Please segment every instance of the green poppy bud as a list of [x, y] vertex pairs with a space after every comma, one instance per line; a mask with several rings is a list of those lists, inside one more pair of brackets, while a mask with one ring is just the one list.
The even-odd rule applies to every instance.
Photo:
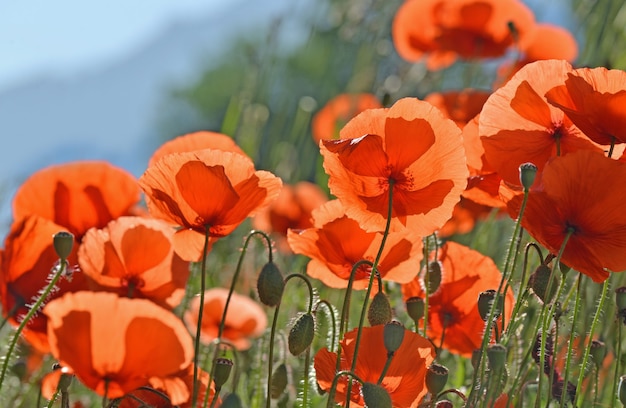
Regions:
[[506, 347], [500, 344], [493, 344], [488, 347], [487, 352], [487, 356], [491, 370], [498, 372], [505, 368], [507, 350]]
[[388, 353], [394, 353], [401, 346], [405, 333], [405, 329], [401, 323], [396, 321], [392, 321], [384, 325], [384, 343]]
[[621, 286], [623, 287], [620, 287], [615, 290], [616, 296], [616, 305], [618, 310], [626, 310], [626, 286]]
[[240, 398], [237, 394], [233, 393], [231, 393], [222, 399], [222, 403], [219, 408], [243, 408], [243, 406], [242, 402]]
[[388, 297], [382, 291], [378, 291], [373, 298], [369, 306], [367, 318], [370, 326], [382, 325], [386, 324], [391, 321], [392, 316], [392, 312], [390, 303]]
[[558, 285], [558, 274], [555, 278], [550, 289], [550, 294], [546, 294], [547, 288], [550, 280], [551, 270], [548, 266], [541, 264], [536, 269], [529, 277], [529, 285], [533, 291], [534, 294], [540, 299], [542, 303], [550, 303], [556, 293]]
[[74, 235], [70, 233], [65, 231], [57, 232], [53, 237], [53, 246], [55, 250], [58, 257], [63, 260], [66, 260], [69, 256], [72, 250], [74, 242]]
[[419, 297], [412, 297], [406, 300], [406, 309], [409, 316], [415, 323], [417, 325], [420, 319], [424, 318], [424, 311], [425, 307], [423, 298]]
[[428, 368], [425, 381], [428, 391], [434, 396], [438, 395], [444, 388], [447, 382], [448, 376], [448, 369], [444, 366], [436, 363], [432, 363]]
[[283, 363], [277, 366], [272, 375], [271, 388], [271, 392], [270, 394], [272, 399], [276, 399], [280, 397], [283, 393], [288, 383], [288, 376], [287, 369], [286, 365]]
[[362, 386], [362, 393], [365, 406], [373, 408], [392, 408], [392, 401], [390, 396], [386, 389], [381, 386], [380, 385], [368, 382], [365, 382]]
[[219, 390], [225, 384], [228, 379], [233, 366], [233, 362], [229, 359], [225, 358], [218, 358], [214, 360], [214, 375], [213, 379], [215, 386], [215, 388]]
[[261, 302], [268, 306], [273, 307], [277, 306], [281, 301], [285, 285], [283, 277], [277, 266], [272, 262], [268, 262], [263, 267], [258, 277], [257, 286], [259, 298]]
[[532, 163], [524, 163], [519, 166], [520, 180], [521, 184], [524, 188], [525, 191], [529, 190], [533, 184], [535, 180], [537, 172], [537, 166]]
[[306, 350], [311, 344], [314, 338], [315, 324], [314, 318], [309, 312], [300, 316], [296, 321], [294, 325], [291, 329], [288, 336], [288, 347], [291, 354], [297, 356]]
[[499, 317], [503, 308], [503, 301], [502, 297], [498, 295], [496, 290], [491, 289], [491, 290], [484, 291], [479, 294], [478, 303], [478, 307], [479, 313], [483, 321], [487, 321], [494, 300], [498, 297], [498, 301], [493, 318], [496, 319]]
[[434, 294], [438, 290], [441, 284], [442, 278], [442, 264], [438, 261], [430, 261], [427, 266], [426, 275], [424, 278], [424, 282], [427, 282], [428, 286], [428, 294]]
[[618, 391], [618, 397], [621, 403], [626, 407], [626, 375], [622, 375], [619, 380]]
[[601, 341], [597, 340], [592, 340], [591, 344], [590, 353], [592, 357], [597, 369], [599, 369], [603, 362], [605, 358], [607, 353], [607, 349], [605, 343]]

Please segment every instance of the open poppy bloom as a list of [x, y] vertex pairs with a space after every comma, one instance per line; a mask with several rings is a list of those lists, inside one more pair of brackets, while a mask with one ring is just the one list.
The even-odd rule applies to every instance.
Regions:
[[[189, 366], [193, 356], [192, 340], [183, 323], [173, 314], [148, 300], [121, 298], [111, 292], [84, 292], [69, 293], [48, 303], [42, 312], [49, 318], [48, 330], [51, 352], [61, 365], [70, 368], [80, 381], [100, 395], [105, 395], [110, 398], [117, 398], [141, 386], [147, 385], [152, 377], [164, 378], [173, 377], [181, 370]], [[173, 401], [176, 405], [190, 398], [188, 393]]]
[[332, 99], [313, 117], [311, 125], [312, 135], [317, 145], [320, 140], [327, 140], [338, 139], [340, 129], [351, 119], [367, 109], [382, 108], [382, 105], [376, 96], [368, 93], [360, 94], [341, 94]]
[[[481, 292], [498, 288], [502, 276], [492, 259], [458, 243], [449, 240], [437, 252], [439, 262], [442, 272], [442, 279], [439, 288], [428, 297], [429, 315], [427, 334], [434, 344], [456, 354], [469, 357], [474, 350], [481, 347], [485, 324], [478, 311], [477, 300]], [[403, 296], [405, 300], [412, 297], [424, 297], [423, 284], [418, 278], [411, 282], [402, 286]], [[513, 292], [509, 290], [505, 296], [504, 307], [504, 312], [507, 319], [511, 316], [514, 300]], [[431, 260], [434, 260], [434, 250], [431, 254]], [[501, 316], [497, 321], [501, 328]]]
[[[365, 231], [384, 231], [391, 203], [390, 231], [396, 231], [406, 228], [421, 236], [427, 236], [443, 225], [452, 216], [452, 211], [467, 183], [468, 174], [460, 129], [429, 103], [412, 98], [398, 100], [390, 109], [371, 109], [362, 113], [348, 123], [341, 131], [341, 140], [322, 141], [320, 147], [324, 160], [324, 167], [329, 176], [329, 186], [332, 193], [342, 201], [348, 216], [357, 221]], [[388, 202], [390, 187], [393, 193], [392, 202]]]
[[[435, 350], [429, 341], [421, 336], [411, 331], [405, 330], [403, 341], [395, 353], [387, 372], [380, 385], [389, 393], [394, 407], [416, 407], [427, 392], [425, 384], [425, 378], [428, 366], [433, 362], [435, 355]], [[363, 327], [356, 365], [354, 372], [365, 382], [377, 383], [387, 360], [387, 353], [384, 342], [384, 324], [371, 327]], [[328, 391], [331, 387], [335, 374], [337, 355], [322, 347], [316, 354], [314, 360], [317, 381], [321, 389]], [[340, 343], [341, 351], [340, 370], [350, 370], [355, 349], [355, 344], [357, 328], [345, 334]], [[345, 405], [348, 382], [347, 377], [342, 376], [338, 382], [335, 395], [335, 402]], [[360, 384], [353, 380], [351, 391], [351, 406], [364, 407]]]
[[[543, 189], [529, 192], [527, 205], [521, 221], [530, 235], [553, 254], [558, 253], [568, 233], [571, 233], [564, 250], [561, 261], [568, 266], [590, 277], [596, 282], [601, 282], [609, 278], [609, 271], [618, 272], [626, 270], [626, 213], [623, 206], [624, 200], [623, 187], [626, 182], [626, 163], [607, 158], [601, 154], [589, 151], [579, 151], [563, 157], [554, 158], [546, 165], [542, 177]], [[512, 216], [517, 217], [522, 201], [522, 196], [514, 195], [507, 204]]]
[[394, 19], [392, 29], [393, 41], [397, 51], [402, 58], [411, 62], [426, 58], [427, 67], [432, 70], [444, 68], [450, 65], [459, 57], [464, 59], [491, 58], [504, 55], [508, 48], [514, 44], [515, 39], [509, 27], [511, 23], [521, 37], [534, 26], [533, 12], [520, 1], [514, 0], [409, 0], [404, 2], [398, 10]]
[[175, 232], [168, 224], [160, 220], [137, 217], [120, 217], [101, 229], [90, 229], [84, 237], [78, 253], [79, 264], [83, 273], [108, 290], [117, 292], [120, 296], [147, 298], [165, 307], [173, 308], [180, 303], [184, 294], [189, 272], [189, 263], [181, 259], [173, 250], [172, 239]]
[[163, 157], [153, 166], [149, 167], [139, 181], [146, 194], [148, 209], [153, 216], [182, 227], [174, 236], [174, 249], [185, 260], [196, 261], [201, 258], [204, 245], [205, 233], [214, 238], [224, 237], [229, 234], [246, 218], [278, 196], [282, 183], [280, 179], [266, 171], [255, 171], [253, 162], [247, 157], [236, 153], [210, 149], [191, 152], [169, 154]]
[[573, 123], [585, 133], [591, 140], [602, 145], [612, 145], [618, 143], [626, 143], [626, 113], [623, 108], [626, 103], [626, 72], [619, 70], [609, 70], [603, 67], [597, 68], [580, 68], [568, 73], [566, 79], [545, 92], [548, 102], [562, 110]]
[[[602, 151], [600, 147], [592, 143], [572, 122], [561, 110], [550, 105], [543, 95], [549, 90], [566, 79], [572, 67], [566, 61], [554, 60], [545, 60], [526, 65], [504, 86], [493, 93], [486, 102], [479, 118], [479, 132], [484, 148], [486, 160], [505, 182], [515, 186], [521, 186], [519, 179], [519, 166], [523, 163], [530, 162], [536, 165], [540, 174], [549, 158], [583, 149]], [[535, 188], [541, 177], [537, 176], [535, 183]]]
[[293, 185], [284, 185], [277, 199], [268, 206], [257, 213], [253, 220], [253, 224], [254, 228], [267, 232], [272, 232], [277, 240], [277, 244], [278, 248], [284, 251], [291, 251], [286, 243], [286, 236], [288, 229], [305, 229], [313, 226], [312, 218], [312, 211], [328, 201], [326, 193], [317, 185], [306, 181], [302, 181]]
[[[256, 302], [250, 298], [233, 292], [227, 311], [222, 338], [230, 342], [239, 350], [245, 350], [251, 347], [250, 338], [255, 338], [261, 336], [267, 327], [267, 317], [262, 307]], [[208, 344], [217, 338], [218, 332], [229, 290], [224, 288], [213, 288], [205, 291], [204, 306], [200, 335], [203, 343]], [[184, 319], [187, 325], [195, 330], [197, 326], [200, 297], [194, 297], [185, 313]]]
[[[365, 232], [356, 221], [346, 216], [344, 208], [339, 200], [333, 200], [313, 212], [314, 227], [306, 230], [289, 230], [288, 241], [294, 253], [305, 255], [312, 258], [307, 267], [307, 275], [320, 280], [329, 287], [338, 288], [346, 288], [354, 264], [363, 259], [374, 262], [384, 235], [379, 232]], [[416, 276], [422, 256], [422, 242], [419, 237], [406, 231], [398, 231], [389, 234], [377, 269], [382, 279], [399, 282], [408, 282]], [[371, 270], [370, 266], [363, 264], [357, 269], [352, 288], [359, 289], [367, 288]]]
[[212, 149], [237, 153], [245, 156], [246, 155], [230, 136], [212, 131], [199, 131], [179, 136], [163, 144], [154, 152], [149, 161], [148, 167], [155, 165], [158, 160], [169, 154], [175, 153], [192, 152], [197, 150]]
[[470, 89], [466, 89], [461, 91], [450, 91], [441, 93], [435, 92], [428, 95], [423, 99], [437, 108], [447, 117], [451, 119], [462, 129], [472, 119], [481, 112], [484, 104], [492, 92]]
[[[39, 296], [40, 292], [47, 284], [55, 266], [59, 259], [53, 246], [53, 235], [66, 229], [49, 220], [35, 215], [31, 215], [13, 223], [10, 231], [5, 241], [5, 247], [1, 254], [0, 275], [0, 298], [3, 316], [7, 317], [9, 322], [15, 326], [19, 324], [18, 317], [23, 317], [28, 313], [29, 307]], [[23, 332], [24, 338], [39, 351], [48, 352], [47, 329], [47, 317], [37, 312], [26, 326]], [[50, 295], [51, 300], [70, 291], [75, 291], [87, 288], [86, 280], [81, 273], [68, 273], [68, 277], [62, 277], [57, 284], [57, 290]], [[76, 251], [75, 246], [67, 261], [71, 270], [77, 262]]]
[[18, 190], [13, 201], [13, 209], [15, 220], [31, 214], [35, 214], [52, 221], [73, 233], [79, 242], [90, 227], [102, 228], [111, 220], [123, 215], [131, 214], [140, 197], [140, 191], [135, 178], [129, 173], [106, 162], [96, 161], [84, 161], [52, 166], [39, 171], [26, 180]]

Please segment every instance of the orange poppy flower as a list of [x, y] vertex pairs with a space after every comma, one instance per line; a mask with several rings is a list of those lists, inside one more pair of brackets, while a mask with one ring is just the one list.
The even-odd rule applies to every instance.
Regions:
[[365, 231], [384, 231], [389, 205], [389, 187], [393, 187], [391, 230], [396, 231], [406, 228], [421, 236], [429, 235], [442, 226], [452, 215], [452, 211], [467, 183], [468, 174], [460, 129], [429, 103], [412, 98], [398, 100], [390, 109], [371, 109], [362, 113], [347, 124], [341, 131], [341, 140], [321, 142], [320, 147], [324, 160], [324, 167], [329, 176], [330, 191], [341, 200], [346, 208], [346, 215], [358, 222]]
[[[333, 200], [313, 212], [314, 228], [303, 230], [289, 230], [288, 235], [288, 242], [294, 253], [305, 255], [312, 258], [307, 267], [307, 275], [320, 280], [329, 287], [338, 288], [346, 288], [354, 263], [364, 259], [373, 262], [381, 245], [383, 234], [378, 232], [365, 232], [356, 221], [347, 217], [344, 208], [338, 200]], [[379, 273], [384, 280], [399, 282], [408, 282], [416, 276], [422, 256], [422, 242], [420, 238], [406, 231], [389, 233], [378, 267]], [[353, 289], [366, 289], [372, 267], [361, 265], [354, 276]]]
[[[250, 298], [233, 292], [225, 320], [225, 324], [222, 338], [229, 341], [239, 350], [245, 350], [251, 347], [251, 343], [249, 339], [261, 336], [267, 327], [267, 317], [262, 307], [256, 302]], [[213, 288], [205, 291], [204, 306], [201, 329], [201, 342], [208, 344], [217, 338], [220, 324], [229, 290], [224, 288]], [[184, 316], [184, 319], [188, 327], [197, 328], [198, 312], [200, 302], [200, 297], [194, 297]]]
[[153, 154], [149, 161], [148, 167], [155, 165], [159, 159], [169, 154], [176, 153], [190, 152], [207, 149], [213, 149], [246, 155], [230, 136], [216, 132], [206, 131], [198, 131], [177, 137], [161, 145]]
[[382, 108], [382, 105], [376, 96], [366, 93], [359, 94], [340, 94], [329, 101], [312, 119], [312, 135], [317, 145], [320, 140], [329, 140], [338, 139], [339, 131], [348, 121], [367, 109]]
[[423, 99], [436, 107], [447, 117], [451, 119], [462, 129], [473, 118], [480, 113], [485, 102], [491, 94], [491, 92], [470, 89], [466, 89], [461, 91], [450, 91], [441, 93], [437, 92], [428, 95]]
[[16, 220], [28, 215], [35, 214], [54, 222], [75, 235], [78, 241], [90, 227], [102, 228], [111, 220], [123, 215], [129, 215], [140, 198], [140, 191], [135, 178], [129, 173], [106, 162], [96, 161], [82, 161], [48, 167], [33, 174], [17, 191], [13, 201], [13, 212]]
[[623, 109], [626, 103], [626, 72], [619, 70], [609, 70], [603, 67], [597, 68], [581, 68], [568, 73], [566, 79], [547, 91], [546, 96], [548, 102], [562, 110], [572, 122], [582, 130], [593, 141], [602, 145], [607, 145], [626, 142], [626, 113]]
[[[41, 290], [47, 285], [54, 266], [58, 261], [58, 256], [54, 250], [52, 236], [56, 233], [66, 229], [49, 220], [38, 216], [33, 215], [14, 222], [5, 241], [5, 247], [2, 253], [0, 268], [0, 298], [3, 316], [7, 317], [10, 323], [17, 326], [19, 317], [25, 316], [29, 312], [28, 304], [32, 304], [39, 296]], [[25, 339], [38, 350], [48, 353], [47, 328], [47, 318], [38, 312], [29, 322], [23, 332]], [[81, 273], [74, 273], [70, 278], [61, 278], [57, 284], [57, 290], [50, 295], [51, 300], [67, 292], [86, 289], [87, 285], [85, 278]], [[68, 258], [68, 263], [71, 269], [77, 264], [76, 245]]]
[[165, 307], [172, 308], [179, 304], [184, 295], [189, 271], [189, 263], [181, 259], [173, 250], [172, 239], [175, 232], [167, 223], [159, 220], [136, 217], [120, 217], [101, 229], [90, 229], [85, 235], [78, 253], [78, 260], [82, 271], [100, 285], [109, 290], [118, 292], [121, 296], [147, 298]]
[[[437, 252], [442, 272], [442, 281], [437, 291], [429, 296], [429, 316], [427, 333], [430, 339], [439, 347], [443, 338], [442, 347], [450, 352], [469, 357], [474, 350], [481, 347], [485, 324], [478, 311], [477, 300], [481, 292], [499, 287], [501, 275], [493, 260], [467, 247], [449, 240]], [[404, 300], [415, 296], [424, 297], [425, 293], [419, 278], [402, 286]], [[504, 305], [505, 316], [510, 317], [514, 302], [513, 292], [509, 290], [506, 295]], [[434, 260], [434, 250], [431, 254], [431, 260]], [[497, 323], [501, 326], [501, 318]]]
[[[547, 164], [542, 176], [542, 190], [530, 192], [527, 205], [521, 221], [529, 234], [553, 254], [558, 254], [568, 230], [573, 231], [564, 250], [561, 261], [572, 268], [590, 277], [596, 282], [602, 282], [610, 276], [608, 270], [618, 272], [626, 270], [626, 221], [626, 213], [623, 209], [624, 200], [623, 187], [626, 182], [626, 164], [591, 151], [579, 151], [563, 157], [555, 158]], [[507, 204], [511, 213], [515, 216], [519, 213], [522, 197], [515, 194]]]
[[284, 185], [277, 199], [269, 206], [257, 213], [253, 220], [253, 227], [260, 230], [274, 233], [274, 237], [277, 241], [277, 247], [284, 252], [289, 252], [290, 249], [286, 242], [286, 236], [288, 229], [303, 229], [313, 227], [312, 216], [312, 211], [328, 201], [327, 195], [318, 185], [304, 181], [291, 185]]
[[112, 293], [84, 291], [65, 295], [48, 303], [42, 312], [49, 318], [48, 333], [52, 355], [63, 365], [71, 369], [82, 383], [100, 395], [106, 395], [110, 398], [117, 398], [141, 386], [146, 385], [152, 377], [168, 378], [174, 375], [191, 364], [193, 353], [192, 340], [183, 323], [173, 314], [148, 300], [121, 298]]
[[[152, 388], [164, 392], [170, 396], [170, 405], [167, 405], [165, 401], [154, 396], [154, 392], [150, 392], [150, 388], [136, 390], [124, 397], [118, 408], [143, 408], [143, 406], [134, 404], [136, 400], [128, 397], [129, 395], [138, 396], [143, 400], [151, 404], [158, 402], [165, 404], [162, 408], [190, 408], [194, 406], [192, 403], [191, 398], [187, 397], [184, 403], [172, 404], [181, 400], [186, 396], [191, 396], [193, 389], [194, 367], [192, 363], [191, 365], [172, 376], [165, 379], [154, 377], [150, 379], [150, 384]], [[197, 407], [201, 407], [208, 390], [208, 401], [211, 402], [215, 394], [214, 382], [209, 385], [209, 373], [198, 367], [198, 388]], [[219, 407], [220, 400], [218, 395], [217, 403]]]
[[[405, 330], [403, 341], [396, 351], [387, 372], [380, 385], [387, 390], [392, 400], [394, 407], [416, 407], [427, 392], [425, 384], [425, 378], [428, 366], [433, 362], [435, 355], [435, 350], [429, 341], [421, 336], [411, 331]], [[387, 360], [387, 353], [384, 343], [384, 325], [379, 325], [372, 327], [363, 327], [356, 366], [354, 373], [366, 382], [377, 383]], [[317, 353], [314, 359], [317, 381], [321, 389], [326, 391], [330, 390], [335, 374], [337, 354], [322, 348]], [[340, 370], [350, 370], [354, 353], [357, 328], [345, 334], [340, 343], [341, 351]], [[347, 380], [344, 375], [338, 382], [335, 395], [335, 401], [343, 405], [346, 400]], [[363, 397], [360, 393], [361, 388], [359, 383], [355, 381], [352, 385], [351, 394], [351, 406], [364, 407]]]
[[211, 149], [200, 151], [170, 154], [163, 157], [153, 166], [148, 168], [139, 181], [147, 196], [147, 202], [150, 213], [156, 217], [182, 227], [174, 236], [174, 249], [185, 260], [196, 261], [201, 259], [205, 232], [215, 239], [228, 235], [247, 217], [276, 198], [282, 185], [281, 179], [266, 171], [255, 171], [254, 165], [250, 159], [239, 154]]
[[[601, 149], [586, 138], [561, 110], [551, 106], [543, 96], [550, 89], [564, 81], [571, 69], [570, 64], [564, 61], [547, 60], [535, 62], [524, 67], [503, 87], [497, 90], [486, 102], [479, 119], [479, 131], [485, 152], [486, 159], [492, 168], [508, 183], [515, 186], [520, 186], [519, 175], [519, 167], [522, 163], [531, 162], [538, 167], [538, 174], [542, 171], [549, 158], [582, 149], [601, 151]], [[535, 183], [536, 187], [541, 177], [537, 177]]]
[[514, 38], [508, 26], [512, 23], [521, 37], [534, 26], [533, 12], [520, 1], [514, 0], [409, 0], [404, 2], [397, 12], [393, 22], [392, 31], [393, 40], [397, 51], [404, 59], [413, 62], [426, 57], [427, 67], [432, 70], [444, 68], [452, 64], [458, 57], [466, 59], [499, 57], [503, 55], [514, 42]]

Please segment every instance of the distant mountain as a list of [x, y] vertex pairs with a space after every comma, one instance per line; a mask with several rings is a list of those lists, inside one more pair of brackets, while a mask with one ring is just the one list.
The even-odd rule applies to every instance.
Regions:
[[[158, 144], [156, 127], [167, 88], [189, 83], [231, 44], [240, 36], [261, 35], [271, 28], [274, 19], [294, 20], [315, 4], [315, 0], [302, 1], [278, 0], [259, 2], [249, 0], [238, 2], [214, 15], [197, 16], [193, 21], [176, 21], [143, 47], [125, 58], [81, 73], [70, 78], [48, 77], [34, 79], [0, 92], [0, 233], [6, 223], [9, 201], [16, 187], [32, 172], [52, 164], [84, 159], [105, 159], [139, 176], [145, 168], [148, 158]], [[288, 34], [283, 36], [287, 46], [307, 34], [297, 35], [298, 25], [286, 23]]]

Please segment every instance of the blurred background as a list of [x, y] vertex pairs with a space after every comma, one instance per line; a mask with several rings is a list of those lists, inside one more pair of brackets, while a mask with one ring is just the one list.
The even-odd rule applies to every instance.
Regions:
[[[423, 64], [410, 64], [399, 59], [391, 43], [390, 25], [401, 0], [263, 0], [149, 0], [93, 2], [32, 0], [0, 2], [0, 231], [4, 237], [10, 223], [10, 200], [17, 186], [34, 171], [56, 163], [88, 159], [104, 159], [140, 177], [152, 152], [164, 141], [181, 134], [202, 129], [220, 131], [234, 137], [260, 168], [269, 169], [289, 182], [302, 180], [321, 181], [318, 150], [310, 135], [310, 117], [332, 97], [343, 92], [372, 92], [380, 98], [392, 100], [408, 95], [421, 97], [430, 91], [470, 86], [490, 90], [493, 78], [484, 63], [479, 70], [470, 63], [459, 63], [440, 72], [427, 72]], [[626, 8], [621, 0], [533, 0], [526, 3], [532, 8], [538, 21], [554, 23], [572, 31], [579, 43], [578, 65], [626, 68], [625, 46]]]

